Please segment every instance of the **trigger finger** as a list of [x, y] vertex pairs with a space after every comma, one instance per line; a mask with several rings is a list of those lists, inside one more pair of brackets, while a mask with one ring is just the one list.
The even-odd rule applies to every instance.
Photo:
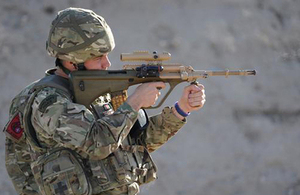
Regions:
[[167, 85], [163, 82], [157, 82], [155, 83], [157, 88], [158, 89], [160, 89], [158, 90], [165, 88], [166, 86]]

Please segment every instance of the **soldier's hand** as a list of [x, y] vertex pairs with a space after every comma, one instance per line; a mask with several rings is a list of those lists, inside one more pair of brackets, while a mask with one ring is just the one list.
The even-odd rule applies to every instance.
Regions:
[[164, 88], [167, 86], [162, 82], [149, 82], [151, 83], [146, 83], [139, 85], [131, 96], [129, 96], [126, 102], [134, 109], [137, 111], [138, 110], [143, 107], [149, 107], [153, 105], [154, 105], [157, 100], [159, 95], [161, 94], [159, 90]]
[[205, 93], [204, 86], [200, 84], [197, 85], [193, 84], [184, 88], [184, 90], [180, 100], [178, 101], [178, 105], [183, 112], [188, 113], [199, 109], [202, 108], [205, 103], [206, 99], [205, 98]]

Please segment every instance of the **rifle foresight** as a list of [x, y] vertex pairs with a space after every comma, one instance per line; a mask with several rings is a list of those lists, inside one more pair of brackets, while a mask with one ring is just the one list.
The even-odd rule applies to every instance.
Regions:
[[171, 54], [167, 52], [165, 52], [159, 53], [155, 51], [151, 53], [150, 53], [147, 51], [135, 51], [137, 52], [129, 53], [122, 53], [120, 56], [121, 61], [166, 61], [171, 59]]
[[247, 70], [248, 74], [246, 75], [256, 75], [256, 70]]

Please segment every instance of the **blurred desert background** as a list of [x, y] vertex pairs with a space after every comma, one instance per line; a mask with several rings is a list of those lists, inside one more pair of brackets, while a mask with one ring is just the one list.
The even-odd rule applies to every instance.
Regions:
[[[176, 136], [152, 155], [158, 167], [158, 180], [151, 184], [142, 187], [140, 195], [160, 194], [167, 195], [300, 195], [300, 44], [300, 0], [150, 0], [146, 1], [130, 0], [86, 0], [82, 1], [70, 0], [0, 0], [0, 127], [3, 128], [7, 121], [10, 101], [19, 91], [30, 83], [44, 76], [44, 70], [54, 67], [54, 59], [47, 55], [45, 45], [51, 21], [55, 18], [57, 12], [68, 7], [79, 7], [91, 9], [106, 19], [115, 36], [116, 48], [110, 55], [112, 65], [111, 69], [121, 69], [124, 63], [119, 60], [119, 53], [137, 51], [166, 51], [172, 54], [171, 62], [190, 65], [199, 70], [240, 69], [257, 69], [257, 76], [241, 77], [211, 77], [199, 82], [205, 85], [207, 100], [205, 105], [200, 111], [192, 113], [188, 118], [188, 122]], [[16, 195], [5, 169], [5, 154], [4, 133], [0, 139], [0, 195]], [[185, 84], [179, 85], [163, 105], [172, 105], [180, 96]], [[160, 112], [159, 109], [148, 113]]]

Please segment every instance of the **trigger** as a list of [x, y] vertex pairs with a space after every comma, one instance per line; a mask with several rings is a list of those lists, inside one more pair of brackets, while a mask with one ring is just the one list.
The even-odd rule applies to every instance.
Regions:
[[193, 85], [191, 84], [195, 85], [199, 85], [199, 82], [195, 81], [194, 81], [189, 84]]

